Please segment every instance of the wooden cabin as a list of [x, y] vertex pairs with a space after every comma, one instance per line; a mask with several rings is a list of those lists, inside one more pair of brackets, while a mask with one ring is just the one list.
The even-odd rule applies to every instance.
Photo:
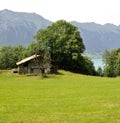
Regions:
[[[37, 73], [41, 73], [40, 67], [39, 66], [37, 62], [36, 63], [36, 59], [40, 58], [39, 57], [39, 55], [33, 55], [31, 56], [26, 58], [16, 63], [18, 67], [18, 70], [19, 74], [28, 74]], [[45, 69], [45, 73], [49, 73], [50, 72], [50, 68], [48, 67], [49, 68]]]

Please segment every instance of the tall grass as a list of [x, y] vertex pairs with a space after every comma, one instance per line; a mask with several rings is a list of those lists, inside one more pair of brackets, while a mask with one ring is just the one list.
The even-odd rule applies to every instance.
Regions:
[[71, 72], [60, 71], [60, 75], [54, 75], [47, 77], [49, 78], [42, 79], [38, 76], [27, 76], [23, 75], [13, 74], [9, 72], [1, 72], [0, 75], [0, 123], [120, 123], [120, 78], [105, 78], [88, 76], [70, 73]]

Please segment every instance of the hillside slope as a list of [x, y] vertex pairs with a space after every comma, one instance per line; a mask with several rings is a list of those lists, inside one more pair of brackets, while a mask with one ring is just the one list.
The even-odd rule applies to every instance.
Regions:
[[120, 123], [120, 77], [115, 78], [97, 77], [87, 76], [64, 71], [59, 71], [59, 74], [55, 75], [49, 75], [47, 78], [41, 79], [40, 76], [30, 76], [14, 74], [10, 71], [0, 71], [0, 123]]

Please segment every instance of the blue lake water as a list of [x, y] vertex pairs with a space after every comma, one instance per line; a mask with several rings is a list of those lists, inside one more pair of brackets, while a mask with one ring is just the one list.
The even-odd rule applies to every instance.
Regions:
[[99, 67], [103, 68], [103, 62], [101, 58], [95, 58], [91, 59], [94, 64], [96, 71], [98, 68]]

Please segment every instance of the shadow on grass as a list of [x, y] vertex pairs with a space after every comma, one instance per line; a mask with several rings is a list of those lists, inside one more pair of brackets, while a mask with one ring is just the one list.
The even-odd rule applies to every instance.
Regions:
[[27, 77], [40, 77], [42, 79], [54, 78], [55, 77], [58, 75], [59, 76], [60, 74], [60, 76], [65, 74], [60, 71], [56, 71], [58, 72], [53, 74], [52, 73], [48, 74], [43, 74], [43, 75], [39, 73], [39, 74], [34, 73], [30, 74], [26, 74]]
[[65, 75], [61, 72], [59, 72], [57, 71], [56, 75]]

